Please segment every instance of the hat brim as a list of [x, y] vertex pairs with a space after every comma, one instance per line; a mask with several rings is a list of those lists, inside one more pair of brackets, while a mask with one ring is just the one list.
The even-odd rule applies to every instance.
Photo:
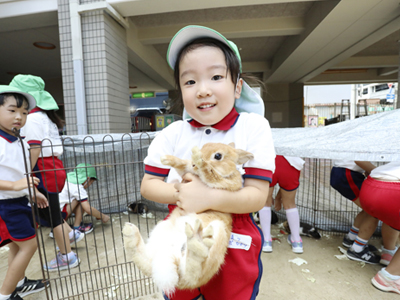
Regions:
[[23, 92], [16, 88], [12, 87], [11, 87], [7, 89], [1, 89], [0, 94], [14, 93], [19, 94], [23, 96], [28, 100], [29, 106], [29, 110], [34, 109], [32, 108], [36, 107], [36, 101], [34, 97], [31, 94]]
[[175, 34], [176, 35], [172, 38], [168, 48], [167, 55], [167, 61], [170, 67], [174, 70], [176, 62], [179, 53], [183, 47], [192, 41], [199, 38], [212, 38], [220, 41], [225, 44], [229, 47], [232, 48], [228, 40], [222, 35], [213, 29], [202, 26], [196, 25], [190, 25], [183, 28]]

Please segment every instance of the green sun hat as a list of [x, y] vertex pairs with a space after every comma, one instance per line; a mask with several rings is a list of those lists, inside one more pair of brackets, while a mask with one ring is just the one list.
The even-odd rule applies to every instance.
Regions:
[[7, 85], [0, 85], [0, 94], [16, 93], [21, 95], [25, 97], [28, 100], [29, 106], [28, 110], [30, 110], [36, 107], [36, 103], [35, 99], [31, 94], [24, 92], [21, 90], [19, 88]]
[[97, 179], [97, 176], [95, 168], [91, 165], [90, 164], [80, 163], [82, 164], [78, 164], [75, 170], [71, 172], [67, 173], [67, 181], [74, 184], [82, 184], [86, 181], [88, 177]]
[[[236, 55], [240, 64], [240, 72], [242, 72], [242, 65], [239, 50], [235, 43], [227, 39], [220, 33], [210, 28], [197, 25], [190, 25], [179, 30], [171, 40], [167, 53], [167, 61], [170, 67], [174, 70], [178, 55], [183, 47], [184, 47], [189, 43], [200, 38], [210, 38], [215, 39], [227, 45]], [[264, 102], [260, 95], [253, 90], [244, 80], [243, 83], [242, 90], [240, 98], [236, 99], [234, 106], [238, 113], [245, 112], [258, 114], [264, 117], [265, 108]], [[183, 119], [191, 119], [184, 108], [183, 115]]]
[[44, 90], [45, 84], [42, 78], [37, 76], [31, 75], [27, 75], [19, 74], [14, 77], [10, 83], [10, 85], [18, 88], [27, 93], [31, 94], [35, 98], [36, 102], [36, 106], [44, 110], [58, 110], [59, 108], [55, 100], [50, 93]]

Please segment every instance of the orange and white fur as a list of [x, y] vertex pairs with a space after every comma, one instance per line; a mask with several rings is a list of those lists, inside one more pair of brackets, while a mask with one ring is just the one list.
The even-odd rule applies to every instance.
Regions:
[[[172, 295], [175, 289], [194, 289], [206, 284], [218, 271], [223, 263], [229, 243], [232, 225], [232, 219], [231, 214], [212, 211], [207, 211], [199, 214], [188, 213], [177, 207], [166, 220], [160, 221], [152, 231], [146, 245], [143, 240], [138, 229], [134, 224], [126, 223], [123, 229], [124, 243], [127, 254], [144, 274], [152, 277], [156, 285], [168, 295]], [[161, 163], [175, 168], [180, 175], [190, 172], [198, 176], [208, 187], [236, 191], [242, 187], [242, 177], [235, 165], [241, 165], [253, 158], [252, 154], [243, 150], [233, 148], [235, 144], [208, 143], [203, 146], [201, 150], [197, 147], [192, 148], [192, 160], [183, 160], [170, 155], [161, 156]]]

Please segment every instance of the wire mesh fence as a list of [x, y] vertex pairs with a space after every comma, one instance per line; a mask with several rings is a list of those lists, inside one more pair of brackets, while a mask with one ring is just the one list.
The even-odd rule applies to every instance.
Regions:
[[[125, 222], [131, 222], [138, 226], [143, 236], [148, 236], [152, 228], [167, 215], [168, 210], [166, 206], [146, 200], [140, 195], [140, 186], [144, 173], [143, 160], [146, 156], [148, 147], [154, 137], [154, 133], [137, 133], [88, 136], [72, 136], [63, 138], [63, 153], [60, 158], [63, 163], [63, 169], [67, 174], [81, 168], [89, 175], [88, 164], [95, 169], [97, 180], [86, 189], [87, 201], [92, 208], [88, 211], [84, 211], [82, 205], [73, 213], [68, 215], [67, 221], [72, 228], [76, 223], [79, 213], [83, 215], [82, 224], [92, 223], [94, 230], [81, 236], [85, 237], [79, 242], [73, 238], [69, 241], [63, 240], [63, 245], [56, 239], [50, 238], [51, 224], [45, 224], [37, 217], [38, 228], [37, 233], [39, 244], [38, 258], [31, 262], [30, 268], [37, 270], [37, 277], [49, 278], [50, 286], [43, 295], [38, 295], [35, 299], [59, 300], [66, 299], [132, 299], [157, 292], [152, 279], [145, 276], [135, 267], [130, 258], [126, 256], [123, 245], [122, 229]], [[332, 165], [332, 160], [305, 158], [306, 162], [300, 178], [300, 186], [296, 195], [296, 203], [299, 210], [301, 222], [309, 224], [318, 229], [333, 234], [347, 232], [359, 210], [359, 208], [330, 187], [330, 172]], [[69, 242], [77, 256], [79, 263], [74, 267], [57, 268], [45, 271], [43, 267], [58, 255], [59, 248], [64, 247]], [[6, 252], [0, 252], [0, 267], [7, 266]], [[278, 214], [281, 221], [287, 217], [281, 210]], [[104, 215], [110, 216], [109, 220], [103, 220]], [[72, 190], [67, 190], [68, 195], [73, 194]], [[70, 189], [70, 185], [66, 184], [64, 188]], [[101, 215], [96, 215], [95, 211], [99, 211]], [[60, 207], [60, 213], [65, 211]], [[68, 204], [72, 204], [71, 198]], [[81, 195], [76, 196], [81, 199]]]

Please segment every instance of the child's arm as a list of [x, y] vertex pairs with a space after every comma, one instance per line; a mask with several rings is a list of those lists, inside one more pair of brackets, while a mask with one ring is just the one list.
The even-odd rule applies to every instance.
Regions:
[[41, 146], [39, 145], [32, 145], [30, 148], [30, 158], [31, 164], [32, 170], [36, 164], [40, 154], [41, 150]]
[[164, 182], [164, 177], [147, 174], [145, 174], [142, 180], [141, 187], [141, 193], [146, 199], [160, 203], [169, 204], [176, 204], [176, 199], [174, 196], [176, 190], [173, 183], [168, 183]]
[[260, 210], [265, 204], [267, 199], [269, 188], [269, 182], [267, 181], [249, 178], [246, 178], [244, 182], [244, 186], [241, 190], [234, 192], [224, 190], [208, 188], [196, 175], [188, 173], [183, 176], [184, 180], [189, 181], [186, 183], [176, 183], [175, 187], [177, 191], [174, 193], [175, 203], [178, 199], [177, 205], [186, 211], [199, 213], [211, 209], [217, 211], [231, 213], [236, 213], [240, 214], [249, 213]]
[[[0, 190], [17, 191], [24, 190], [22, 189], [28, 188], [28, 182], [26, 178], [23, 178], [17, 181], [10, 181], [0, 180]], [[32, 188], [39, 184], [40, 180], [38, 178], [34, 177], [30, 177], [29, 180], [29, 187]]]
[[370, 172], [375, 168], [377, 167], [368, 161], [355, 161], [356, 164], [364, 170], [365, 170], [365, 175], [369, 176]]

